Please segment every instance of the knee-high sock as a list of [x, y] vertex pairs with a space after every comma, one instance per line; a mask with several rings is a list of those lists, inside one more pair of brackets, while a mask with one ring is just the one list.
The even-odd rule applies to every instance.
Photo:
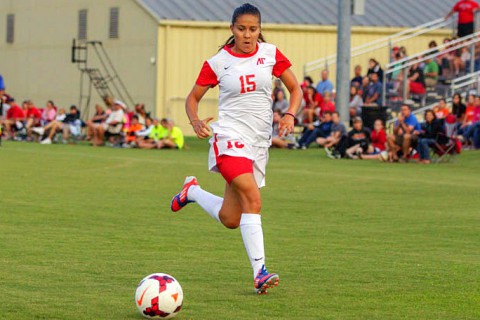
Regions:
[[213, 218], [219, 222], [220, 222], [219, 213], [223, 203], [223, 198], [219, 197], [208, 192], [204, 190], [199, 186], [193, 186], [189, 188], [188, 195], [188, 199], [195, 201]]
[[258, 272], [265, 263], [264, 245], [263, 232], [261, 222], [261, 218], [260, 214], [255, 214], [243, 213], [241, 217], [240, 226], [242, 236], [245, 247], [251, 264], [253, 269], [254, 279]]

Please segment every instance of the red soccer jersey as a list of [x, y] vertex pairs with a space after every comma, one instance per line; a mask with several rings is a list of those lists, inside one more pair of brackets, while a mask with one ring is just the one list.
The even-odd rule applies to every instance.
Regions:
[[460, 24], [464, 24], [473, 23], [474, 21], [474, 10], [478, 8], [479, 8], [479, 4], [476, 2], [472, 0], [461, 0], [455, 5], [453, 10], [458, 13], [458, 23]]
[[372, 145], [376, 148], [382, 151], [386, 150], [386, 134], [383, 128], [382, 130], [378, 132], [374, 130], [371, 134]]

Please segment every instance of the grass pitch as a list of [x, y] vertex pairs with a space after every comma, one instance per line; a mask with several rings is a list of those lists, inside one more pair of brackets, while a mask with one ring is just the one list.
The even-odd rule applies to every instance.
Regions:
[[142, 319], [134, 303], [134, 293], [137, 283], [146, 275], [157, 272], [169, 273], [179, 280], [184, 290], [184, 306], [177, 319], [480, 319], [480, 152], [466, 152], [455, 163], [424, 166], [412, 164], [387, 164], [374, 161], [335, 161], [325, 158], [324, 152], [316, 149], [304, 151], [271, 151], [266, 188], [262, 189], [265, 242], [269, 270], [280, 273], [281, 282], [266, 297], [253, 294], [252, 274], [239, 231], [224, 229], [193, 203], [177, 215], [169, 211], [170, 198], [180, 189], [185, 175], [196, 174], [203, 188], [220, 195], [225, 187], [222, 178], [207, 171], [207, 142], [189, 139], [190, 149], [183, 151], [151, 151], [17, 143], [4, 143], [0, 150], [0, 319]]

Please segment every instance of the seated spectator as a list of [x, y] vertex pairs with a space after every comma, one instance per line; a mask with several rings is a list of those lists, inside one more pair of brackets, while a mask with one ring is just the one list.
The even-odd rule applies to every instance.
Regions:
[[72, 105], [68, 114], [65, 113], [65, 109], [60, 109], [55, 120], [51, 122], [42, 128], [35, 128], [34, 132], [45, 138], [39, 143], [44, 144], [52, 144], [54, 138], [57, 133], [60, 132], [62, 133], [63, 143], [66, 143], [69, 139], [71, 132], [74, 136], [78, 136], [80, 133], [82, 124], [80, 118], [80, 113], [76, 106]]
[[321, 137], [317, 138], [317, 143], [325, 148], [326, 153], [328, 157], [337, 159], [343, 157], [345, 152], [347, 136], [347, 130], [345, 126], [341, 121], [340, 116], [338, 112], [334, 112], [332, 115], [332, 119], [333, 123], [331, 127], [331, 134], [326, 138]]
[[409, 87], [409, 91], [411, 94], [422, 95], [426, 93], [426, 88], [424, 74], [421, 68], [420, 67], [418, 62], [414, 64], [413, 64], [410, 69], [408, 75]]
[[320, 102], [319, 106], [320, 107], [315, 110], [316, 117], [317, 116], [320, 120], [326, 112], [332, 112], [332, 113], [336, 111], [335, 104], [332, 98], [332, 93], [326, 92], [323, 96], [323, 101]]
[[354, 69], [354, 78], [352, 78], [351, 82], [351, 86], [353, 87], [360, 88], [362, 84], [363, 80], [363, 77], [361, 72], [362, 70], [360, 65], [356, 65]]
[[309, 124], [306, 128], [302, 136], [298, 142], [297, 148], [303, 149], [307, 149], [312, 142], [318, 141], [317, 138], [327, 139], [331, 135], [331, 131], [333, 123], [332, 118], [332, 112], [328, 111], [323, 114], [322, 119], [313, 124]]
[[283, 88], [283, 84], [281, 80], [282, 79], [276, 78], [274, 81], [274, 85], [272, 91], [272, 98], [273, 102], [276, 102], [278, 92], [282, 91], [285, 98], [285, 89]]
[[450, 114], [450, 111], [448, 107], [447, 106], [446, 100], [443, 98], [439, 100], [439, 104], [436, 106], [435, 106], [433, 110], [437, 119], [443, 119]]
[[28, 141], [31, 141], [31, 136], [32, 130], [30, 130], [34, 127], [40, 126], [41, 124], [41, 115], [42, 115], [38, 108], [36, 108], [31, 100], [28, 100], [24, 102], [24, 109], [26, 109], [26, 121], [24, 126], [26, 130], [26, 136]]
[[[463, 123], [465, 118], [466, 110], [466, 106], [467, 105], [463, 104], [461, 95], [459, 93], [455, 93], [452, 99], [452, 112], [451, 112], [456, 118], [457, 125], [457, 129], [461, 128], [460, 127]], [[459, 133], [460, 134], [462, 134], [461, 129]]]
[[[152, 149], [157, 148], [158, 142], [168, 136], [168, 122], [166, 119], [162, 119], [160, 124], [157, 118], [152, 119], [152, 125], [148, 127], [145, 133], [141, 131], [137, 133], [138, 138], [137, 139], [137, 144], [139, 148], [146, 149]], [[142, 140], [140, 137], [148, 137]], [[148, 132], [148, 136], [146, 135]]]
[[288, 102], [285, 98], [285, 94], [284, 91], [280, 90], [278, 90], [276, 96], [276, 97], [273, 103], [273, 110], [274, 112], [277, 111], [281, 114], [283, 115], [283, 113], [287, 111], [289, 107], [289, 103]]
[[23, 127], [26, 120], [26, 111], [19, 106], [13, 101], [11, 101], [9, 110], [6, 113], [5, 119], [3, 121], [4, 128], [5, 134], [7, 140], [13, 139], [15, 130], [21, 130]]
[[318, 83], [316, 87], [316, 90], [319, 94], [324, 95], [326, 91], [327, 92], [332, 93], [333, 89], [333, 85], [332, 82], [328, 79], [329, 75], [329, 71], [324, 69], [321, 73], [321, 79]]
[[366, 101], [367, 93], [368, 88], [370, 84], [370, 78], [366, 76], [365, 76], [362, 81], [362, 84], [360, 88], [359, 89], [359, 94], [364, 102]]
[[9, 97], [8, 95], [4, 94], [5, 95], [0, 95], [0, 108], [1, 106], [0, 115], [0, 127], [2, 124], [2, 119], [3, 121], [6, 117], [6, 115], [11, 106], [10, 105], [11, 102], [13, 102], [13, 98]]
[[182, 149], [184, 146], [184, 137], [183, 133], [179, 127], [175, 126], [173, 120], [162, 119], [162, 126], [167, 129], [167, 136], [157, 142], [157, 149]]
[[378, 77], [378, 81], [382, 82], [383, 80], [384, 73], [379, 62], [376, 59], [372, 58], [370, 59], [369, 60], [369, 68], [367, 74], [371, 79], [371, 76], [372, 74], [376, 74]]
[[280, 120], [281, 120], [281, 114], [278, 110], [273, 112], [273, 116], [272, 135], [272, 143], [271, 147], [284, 149], [285, 148], [293, 148], [294, 144], [284, 136], [280, 136], [280, 133], [278, 129]]
[[379, 159], [380, 153], [385, 151], [387, 148], [387, 138], [383, 123], [383, 120], [377, 119], [374, 123], [374, 129], [371, 133], [371, 143], [368, 150], [367, 154], [362, 154], [361, 159]]
[[120, 100], [115, 100], [113, 106], [113, 110], [108, 116], [104, 123], [100, 125], [92, 125], [93, 137], [93, 146], [100, 146], [104, 144], [105, 137], [111, 141], [111, 138], [120, 134], [122, 130], [124, 123], [124, 109], [125, 105]]
[[146, 112], [144, 104], [137, 104], [135, 107], [135, 114], [137, 115], [138, 119], [138, 123], [144, 126], [146, 125], [145, 120], [149, 117], [149, 113]]
[[430, 109], [425, 111], [424, 117], [425, 121], [421, 126], [421, 130], [419, 134], [417, 151], [419, 152], [419, 163], [426, 164], [431, 163], [430, 156], [430, 147], [435, 145], [439, 135], [444, 132], [442, 123], [436, 119], [435, 113]]
[[436, 86], [438, 82], [439, 72], [439, 67], [435, 60], [431, 58], [425, 61], [425, 65], [423, 71], [425, 77], [425, 81], [426, 87], [434, 87]]
[[475, 106], [471, 120], [471, 124], [464, 128], [463, 132], [464, 148], [468, 149], [471, 148], [480, 149], [480, 96], [475, 96]]
[[364, 103], [365, 106], [381, 106], [382, 104], [382, 93], [383, 89], [382, 84], [379, 80], [378, 74], [373, 72], [370, 76], [370, 83], [367, 88]]
[[350, 100], [349, 105], [350, 119], [352, 119], [356, 117], [361, 115], [362, 111], [363, 104], [363, 100], [361, 96], [359, 94], [359, 90], [356, 86], [352, 86], [350, 90]]
[[301, 85], [302, 86], [308, 87], [309, 86], [313, 86], [314, 83], [312, 78], [309, 76], [305, 76], [303, 79], [303, 81]]
[[133, 115], [131, 121], [130, 125], [126, 133], [125, 141], [124, 143], [124, 147], [131, 147], [136, 146], [137, 133], [144, 129], [145, 127], [141, 124], [139, 122], [139, 115]]
[[369, 130], [363, 126], [363, 122], [361, 118], [357, 117], [353, 120], [353, 128], [348, 134], [347, 150], [346, 150], [345, 154], [348, 158], [353, 159], [357, 159], [361, 158], [363, 154], [368, 152], [368, 149], [370, 144], [371, 138], [370, 139], [371, 134], [370, 130]]
[[388, 136], [387, 138], [389, 157], [391, 161], [399, 161], [398, 153], [401, 152], [403, 161], [409, 161], [410, 148], [416, 148], [418, 141], [418, 135], [420, 131], [420, 126], [416, 117], [416, 116], [411, 113], [411, 108], [407, 105], [402, 105], [400, 114], [399, 114], [398, 119], [394, 124], [393, 134]]
[[44, 126], [50, 122], [56, 119], [57, 107], [54, 105], [53, 101], [49, 100], [46, 105], [46, 107], [43, 111], [41, 117], [41, 122], [42, 126]]
[[[108, 115], [100, 104], [96, 104], [95, 109], [95, 113], [92, 118], [89, 119], [86, 123], [87, 129], [86, 140], [89, 141], [93, 138], [93, 129], [96, 125], [100, 125], [105, 121], [108, 116]], [[109, 110], [111, 113], [110, 109]]]
[[324, 99], [321, 94], [319, 94], [315, 88], [311, 86], [310, 86], [306, 88], [306, 96], [304, 95], [305, 102], [306, 102], [305, 106], [303, 110], [303, 123], [309, 124], [314, 122], [315, 116], [315, 115], [319, 113], [317, 109], [320, 108], [320, 104], [324, 101]]

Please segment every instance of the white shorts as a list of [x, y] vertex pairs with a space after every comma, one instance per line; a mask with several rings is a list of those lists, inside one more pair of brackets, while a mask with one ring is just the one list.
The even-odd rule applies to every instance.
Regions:
[[224, 155], [235, 157], [243, 157], [253, 161], [253, 175], [259, 188], [263, 187], [267, 184], [265, 182], [266, 168], [269, 156], [267, 147], [257, 147], [246, 144], [239, 140], [225, 135], [215, 134], [210, 140], [209, 163], [209, 170], [213, 172], [219, 172], [217, 165], [217, 157]]

